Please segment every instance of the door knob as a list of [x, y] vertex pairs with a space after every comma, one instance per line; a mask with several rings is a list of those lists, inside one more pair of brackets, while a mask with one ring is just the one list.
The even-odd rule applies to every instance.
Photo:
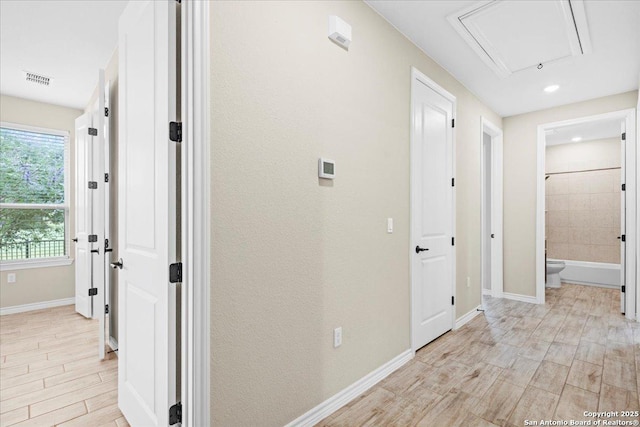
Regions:
[[119, 262], [110, 263], [110, 266], [114, 269], [119, 268], [117, 269], [122, 269], [123, 267], [123, 261], [121, 257], [118, 261]]
[[492, 233], [490, 236], [491, 238], [495, 238], [495, 234]]
[[421, 252], [430, 250], [427, 248], [421, 248], [418, 246], [416, 246], [415, 251], [419, 254]]
[[78, 238], [73, 238], [72, 241], [77, 243], [78, 242]]

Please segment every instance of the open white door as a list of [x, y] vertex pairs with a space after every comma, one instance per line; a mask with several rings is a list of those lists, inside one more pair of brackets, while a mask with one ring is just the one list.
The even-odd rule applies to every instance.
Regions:
[[92, 317], [92, 298], [88, 295], [91, 287], [91, 245], [87, 239], [91, 232], [91, 215], [90, 211], [91, 195], [88, 183], [92, 165], [91, 161], [93, 138], [89, 133], [92, 117], [87, 113], [77, 118], [75, 122], [75, 143], [76, 147], [75, 176], [75, 235], [74, 239], [75, 245], [75, 307], [77, 312], [88, 318]]
[[110, 113], [111, 109], [110, 100], [110, 83], [108, 80], [104, 85], [104, 166], [105, 170], [104, 189], [104, 235], [105, 239], [104, 244], [103, 260], [104, 266], [104, 280], [105, 324], [104, 329], [105, 339], [110, 347], [111, 343], [110, 313], [113, 308], [111, 300], [111, 269], [109, 266], [111, 261], [112, 243], [110, 213], [111, 206], [110, 199], [111, 182], [112, 178], [110, 156], [111, 143], [110, 136]]
[[[626, 265], [626, 191], [621, 191], [621, 211], [620, 234], [619, 238], [620, 242], [620, 270], [621, 286], [620, 299], [621, 305], [620, 312], [624, 314], [626, 311], [626, 281], [627, 283]], [[621, 128], [621, 177], [622, 183], [626, 186], [625, 182], [626, 172], [626, 124], [623, 120]]]
[[92, 171], [92, 181], [95, 183], [91, 191], [92, 199], [92, 232], [96, 240], [92, 245], [92, 276], [93, 286], [96, 290], [93, 315], [99, 320], [99, 358], [104, 360], [105, 352], [105, 279], [104, 248], [105, 237], [104, 232], [105, 208], [105, 181], [104, 177], [105, 169], [104, 149], [105, 145], [104, 122], [104, 94], [101, 89], [104, 85], [104, 71], [99, 69], [98, 100], [92, 113], [94, 126], [97, 129], [92, 159], [93, 164]]
[[492, 296], [497, 297], [502, 297], [503, 291], [503, 143], [502, 130], [495, 128], [491, 140], [491, 215], [491, 282]]
[[169, 282], [169, 265], [175, 262], [176, 208], [175, 192], [176, 178], [175, 143], [169, 140], [169, 123], [176, 119], [176, 1], [130, 1], [119, 20], [119, 63], [118, 242], [119, 261], [112, 264], [118, 268], [118, 341], [119, 347], [118, 404], [131, 426], [169, 426], [169, 408], [176, 403], [175, 320], [175, 286]]
[[414, 69], [412, 79], [411, 179], [411, 199], [412, 221], [411, 226], [412, 304], [412, 348], [416, 350], [453, 328], [454, 322], [454, 240], [453, 133], [455, 98]]

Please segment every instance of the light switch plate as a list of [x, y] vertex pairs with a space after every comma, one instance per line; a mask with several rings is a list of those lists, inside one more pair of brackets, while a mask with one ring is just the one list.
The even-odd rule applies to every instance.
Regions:
[[387, 232], [389, 233], [393, 233], [393, 218], [387, 218]]

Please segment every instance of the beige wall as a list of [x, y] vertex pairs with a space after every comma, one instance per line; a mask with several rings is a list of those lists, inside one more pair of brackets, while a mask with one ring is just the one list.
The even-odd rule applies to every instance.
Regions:
[[[415, 66], [457, 97], [457, 316], [467, 313], [480, 303], [480, 115], [500, 126], [502, 120], [363, 2], [228, 2], [213, 2], [211, 19], [212, 96], [212, 350], [212, 413], [215, 426], [282, 426], [410, 348], [409, 189], [410, 70]], [[327, 18], [334, 13], [353, 26], [353, 42], [348, 52], [327, 40]], [[337, 161], [337, 178], [329, 183], [317, 180], [317, 159], [323, 155]], [[332, 329], [343, 326], [343, 346], [333, 349]], [[386, 217], [395, 218], [394, 234], [386, 233]], [[466, 276], [471, 278], [471, 288], [466, 288]]]
[[[74, 265], [46, 268], [35, 268], [11, 271], [4, 271], [0, 273], [0, 308], [74, 297], [75, 293], [75, 286]], [[82, 114], [81, 110], [58, 106], [4, 95], [0, 95], [0, 121], [66, 131], [70, 131], [70, 220], [68, 233], [73, 234], [75, 227], [75, 217], [74, 213], [75, 197], [73, 186], [75, 179], [75, 119]], [[11, 272], [16, 274], [16, 283], [8, 284], [6, 275]], [[69, 250], [73, 250], [72, 243]]]
[[621, 168], [621, 144], [619, 138], [606, 139], [550, 146], [546, 147], [546, 173], [551, 174], [545, 182], [546, 188], [546, 223], [547, 256], [554, 259], [612, 263], [620, 263], [620, 242], [617, 238], [620, 234]]
[[525, 114], [503, 118], [504, 144], [504, 288], [505, 292], [531, 296], [535, 296], [536, 288], [535, 284], [536, 208], [536, 177], [537, 127], [542, 124], [593, 115], [635, 107], [638, 95], [637, 91], [625, 93], [553, 108]]

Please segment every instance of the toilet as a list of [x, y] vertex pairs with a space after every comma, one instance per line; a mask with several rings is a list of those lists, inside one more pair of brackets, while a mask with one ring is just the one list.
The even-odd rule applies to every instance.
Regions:
[[557, 261], [547, 260], [546, 265], [546, 287], [551, 288], [561, 288], [561, 279], [559, 273], [564, 270], [566, 266], [564, 261]]

